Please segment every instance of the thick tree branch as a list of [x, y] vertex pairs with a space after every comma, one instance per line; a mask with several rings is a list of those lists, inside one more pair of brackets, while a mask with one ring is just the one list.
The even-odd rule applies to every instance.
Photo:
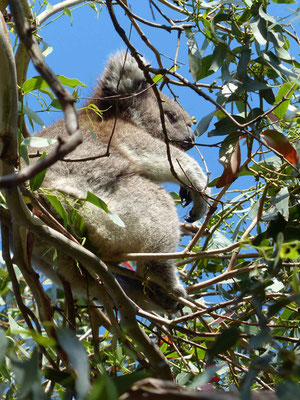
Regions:
[[14, 1], [10, 0], [9, 5], [14, 18], [19, 37], [25, 45], [29, 55], [38, 71], [48, 83], [57, 97], [61, 102], [65, 116], [65, 120], [67, 132], [72, 136], [68, 139], [58, 138], [58, 144], [54, 150], [48, 156], [25, 168], [21, 172], [17, 174], [13, 171], [0, 179], [0, 187], [5, 187], [7, 188], [15, 186], [29, 179], [44, 169], [48, 168], [58, 160], [62, 158], [76, 148], [82, 141], [82, 136], [78, 126], [76, 111], [74, 105], [74, 99], [63, 86], [55, 75], [45, 62], [38, 44], [34, 38], [32, 33], [32, 29], [29, 24], [25, 19], [23, 10], [19, 0]]

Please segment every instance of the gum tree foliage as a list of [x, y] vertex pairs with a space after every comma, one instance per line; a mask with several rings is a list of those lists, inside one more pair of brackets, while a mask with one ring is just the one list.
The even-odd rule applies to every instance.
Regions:
[[[292, 24], [297, 24], [297, 10], [293, 0], [193, 1], [150, 0], [144, 4], [148, 14], [136, 15], [135, 2], [107, 1], [66, 1], [51, 5], [47, 0], [28, 2], [24, 0], [15, 2], [22, 5], [31, 28], [28, 34], [38, 42], [46, 57], [49, 49], [42, 39], [43, 23], [53, 23], [61, 13], [71, 18], [81, 18], [77, 6], [92, 7], [101, 24], [102, 8], [107, 7], [115, 28], [130, 51], [143, 54], [143, 45], [152, 52], [153, 65], [146, 67], [156, 82], [176, 96], [178, 86], [184, 86], [184, 97], [192, 93], [209, 104], [212, 111], [207, 115], [196, 115], [196, 146], [200, 151], [207, 144], [223, 168], [220, 176], [209, 176], [212, 193], [210, 213], [201, 224], [184, 228], [183, 252], [178, 255], [178, 269], [191, 297], [183, 307], [181, 315], [156, 315], [139, 310], [136, 318], [126, 308], [124, 319], [108, 299], [104, 307], [72, 297], [67, 283], [64, 290], [53, 287], [50, 281], [33, 273], [29, 260], [32, 225], [30, 221], [20, 223], [13, 239], [15, 248], [27, 248], [14, 259], [10, 259], [8, 229], [12, 214], [16, 221], [25, 221], [21, 215], [28, 206], [38, 218], [45, 220], [36, 198], [46, 170], [38, 168], [22, 186], [4, 191], [1, 199], [2, 247], [4, 260], [1, 266], [0, 315], [0, 390], [4, 398], [48, 399], [54, 397], [69, 399], [116, 399], [135, 382], [147, 377], [173, 378], [178, 385], [193, 390], [239, 390], [243, 399], [248, 399], [252, 390], [275, 391], [280, 399], [297, 399], [300, 394], [298, 383], [300, 378], [299, 331], [300, 194], [298, 173], [300, 141], [299, 86], [300, 63], [298, 58], [300, 41]], [[15, 20], [5, 1], [0, 1], [1, 8], [15, 50], [19, 99], [18, 152], [26, 163], [28, 156], [27, 145], [46, 146], [27, 133], [43, 125], [41, 110], [67, 109], [66, 104], [58, 101], [52, 78], [47, 77], [44, 70], [34, 76], [26, 76], [28, 56], [16, 30]], [[0, 102], [1, 134], [2, 145], [7, 137], [7, 107], [12, 105], [4, 89], [13, 72], [1, 65]], [[169, 39], [177, 43], [176, 52], [162, 58], [156, 31], [170, 31]], [[65, 77], [54, 71], [61, 84], [69, 90], [75, 99], [79, 99], [81, 82], [74, 77]], [[71, 223], [58, 198], [49, 193], [49, 199], [67, 226]], [[271, 12], [275, 3], [284, 10], [289, 10], [289, 16], [275, 19]], [[160, 398], [165, 398], [168, 388], [162, 384], [152, 391]], [[106, 204], [91, 194], [88, 200], [109, 212]], [[22, 211], [11, 200], [6, 204], [5, 199], [13, 189]], [[179, 50], [185, 55], [189, 70], [181, 68]], [[29, 96], [35, 96], [39, 103], [34, 109], [30, 107]], [[74, 212], [72, 224], [85, 226]], [[131, 37], [127, 28], [122, 29], [125, 20], [132, 25]], [[191, 392], [177, 391], [178, 398], [184, 398]], [[134, 340], [130, 332], [146, 333]], [[145, 337], [157, 345], [149, 350]], [[161, 357], [164, 370], [152, 359]], [[84, 245], [84, 229], [77, 240]], [[2, 167], [3, 175], [10, 171]], [[106, 286], [105, 276], [100, 274]]]

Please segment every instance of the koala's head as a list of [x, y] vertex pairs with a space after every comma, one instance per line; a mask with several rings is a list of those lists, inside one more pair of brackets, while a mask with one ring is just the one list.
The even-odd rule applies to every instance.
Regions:
[[[156, 97], [151, 86], [147, 83], [143, 72], [138, 66], [135, 60], [131, 55], [124, 52], [119, 52], [111, 57], [102, 77], [99, 79], [99, 84], [94, 93], [92, 102], [96, 104], [100, 110], [107, 110], [103, 115], [105, 119], [115, 117], [116, 115], [120, 118], [130, 121], [142, 128], [152, 135], [163, 140], [164, 138], [159, 109]], [[191, 147], [194, 138], [194, 134], [191, 128], [192, 124], [192, 120], [185, 110], [179, 107], [174, 101], [160, 91], [165, 119], [165, 123], [169, 139], [176, 145], [186, 150]], [[145, 65], [147, 65], [146, 61], [144, 60]]]

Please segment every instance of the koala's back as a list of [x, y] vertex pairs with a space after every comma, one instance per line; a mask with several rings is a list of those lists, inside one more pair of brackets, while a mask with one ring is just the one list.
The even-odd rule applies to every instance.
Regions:
[[[82, 144], [68, 156], [69, 160], [76, 159], [72, 162], [60, 161], [48, 170], [43, 185], [47, 188], [56, 189], [66, 194], [79, 198], [85, 198], [88, 191], [93, 193], [106, 202], [110, 211], [118, 215], [124, 223], [126, 227], [118, 226], [104, 211], [89, 203], [85, 203], [79, 211], [85, 221], [89, 240], [98, 253], [105, 259], [112, 255], [116, 255], [131, 252], [175, 252], [179, 239], [179, 222], [175, 206], [172, 198], [159, 184], [148, 177], [144, 170], [140, 170], [128, 157], [123, 155], [124, 142], [130, 147], [140, 142], [140, 152], [147, 152], [148, 147], [165, 146], [163, 142], [152, 137], [147, 131], [127, 121], [121, 120], [112, 120], [94, 121], [92, 125], [90, 121], [86, 116], [81, 114], [79, 120], [84, 139]], [[62, 120], [45, 131], [46, 137], [53, 137], [65, 130]], [[85, 157], [101, 156], [93, 160], [85, 160]]]

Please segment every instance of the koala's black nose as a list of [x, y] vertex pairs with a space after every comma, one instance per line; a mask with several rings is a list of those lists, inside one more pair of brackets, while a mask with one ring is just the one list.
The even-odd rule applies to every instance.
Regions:
[[193, 147], [195, 139], [195, 135], [194, 132], [191, 127], [187, 127], [187, 130], [185, 139], [182, 145], [183, 150], [187, 151], [188, 150]]

